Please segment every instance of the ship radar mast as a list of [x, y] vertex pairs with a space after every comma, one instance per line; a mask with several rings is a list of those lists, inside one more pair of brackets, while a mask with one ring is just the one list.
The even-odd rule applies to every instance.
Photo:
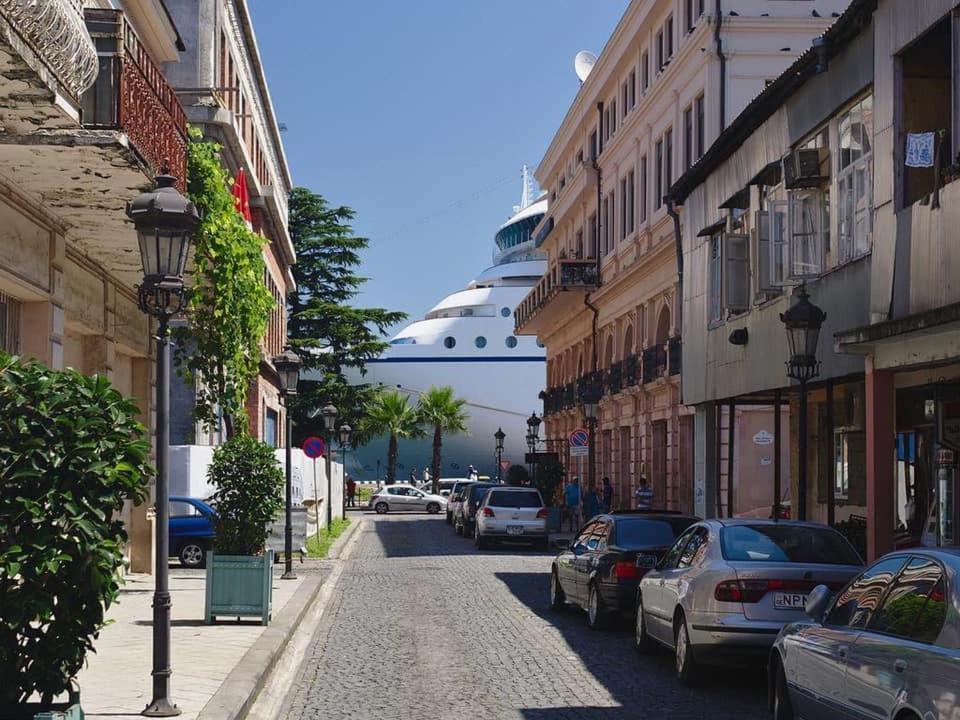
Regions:
[[522, 185], [522, 192], [520, 204], [513, 207], [513, 213], [515, 214], [527, 208], [539, 199], [542, 194], [539, 190], [532, 172], [528, 166], [524, 164], [521, 171]]

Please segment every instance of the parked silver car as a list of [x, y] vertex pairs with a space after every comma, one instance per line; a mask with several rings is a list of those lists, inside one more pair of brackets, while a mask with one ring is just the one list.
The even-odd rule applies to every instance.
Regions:
[[851, 582], [835, 599], [827, 588], [817, 588], [811, 593], [806, 609], [811, 619], [787, 625], [781, 632], [771, 652], [769, 668], [769, 698], [776, 720], [800, 718], [807, 720], [868, 718], [906, 720], [934, 719], [954, 720], [960, 713], [960, 548], [902, 550], [882, 557]]
[[477, 548], [484, 549], [497, 540], [522, 540], [534, 542], [539, 549], [546, 550], [548, 546], [548, 536], [546, 526], [548, 512], [538, 490], [532, 487], [517, 487], [499, 486], [491, 489], [485, 495], [476, 514], [474, 533], [474, 540]]
[[446, 520], [447, 524], [452, 524], [459, 506], [462, 501], [462, 496], [468, 485], [477, 481], [469, 480], [457, 480], [453, 485], [447, 498], [448, 501], [446, 515]]
[[437, 514], [446, 507], [446, 499], [440, 496], [426, 493], [410, 485], [400, 483], [385, 486], [373, 494], [367, 507], [374, 510], [380, 515], [392, 511], [425, 511], [431, 514]]
[[862, 570], [862, 560], [850, 543], [838, 532], [829, 527], [813, 523], [748, 519], [715, 519], [698, 522], [681, 535], [656, 566], [642, 578], [638, 589], [635, 634], [636, 648], [642, 653], [658, 643], [674, 650], [676, 675], [683, 684], [694, 683], [699, 665], [753, 657], [765, 658], [783, 625], [803, 619], [808, 594], [820, 583], [838, 590]]

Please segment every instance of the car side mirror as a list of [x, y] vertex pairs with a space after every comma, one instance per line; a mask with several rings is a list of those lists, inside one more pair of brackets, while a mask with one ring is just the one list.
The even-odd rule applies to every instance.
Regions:
[[805, 612], [810, 618], [819, 623], [822, 619], [829, 605], [832, 595], [830, 589], [824, 585], [818, 585], [810, 593], [804, 608]]

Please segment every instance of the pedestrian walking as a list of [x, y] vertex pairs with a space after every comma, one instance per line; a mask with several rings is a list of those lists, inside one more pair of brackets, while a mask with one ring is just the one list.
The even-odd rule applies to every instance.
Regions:
[[602, 495], [603, 511], [608, 513], [612, 510], [613, 496], [613, 489], [609, 477], [604, 477], [602, 480]]
[[417, 469], [415, 466], [410, 469], [409, 480], [410, 484], [416, 486], [417, 482]]
[[638, 487], [635, 492], [636, 504], [637, 509], [649, 510], [653, 508], [654, 495], [654, 491], [649, 485], [647, 478], [641, 474]]
[[479, 475], [477, 470], [471, 463], [467, 469], [468, 478], [473, 481], [477, 481], [479, 479]]
[[564, 500], [570, 524], [570, 531], [573, 532], [580, 529], [582, 522], [582, 514], [581, 491], [578, 477], [573, 475], [571, 479], [564, 489]]
[[583, 506], [584, 513], [583, 514], [584, 519], [588, 520], [599, 514], [601, 510], [601, 502], [600, 497], [597, 491], [595, 480], [590, 480], [586, 494], [584, 495]]
[[348, 507], [355, 507], [356, 485], [355, 481], [352, 477], [348, 475], [347, 484], [347, 493]]

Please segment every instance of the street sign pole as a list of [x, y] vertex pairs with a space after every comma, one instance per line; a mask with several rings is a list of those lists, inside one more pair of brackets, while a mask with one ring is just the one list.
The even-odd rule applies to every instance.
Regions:
[[[313, 461], [313, 476], [316, 524], [316, 536], [318, 543], [320, 538], [320, 514], [317, 479], [317, 458], [327, 454], [327, 443], [321, 438], [314, 436], [306, 438], [303, 444], [302, 449], [305, 455]], [[330, 500], [329, 493], [329, 478], [328, 481], [328, 497], [324, 500], [329, 504]]]

